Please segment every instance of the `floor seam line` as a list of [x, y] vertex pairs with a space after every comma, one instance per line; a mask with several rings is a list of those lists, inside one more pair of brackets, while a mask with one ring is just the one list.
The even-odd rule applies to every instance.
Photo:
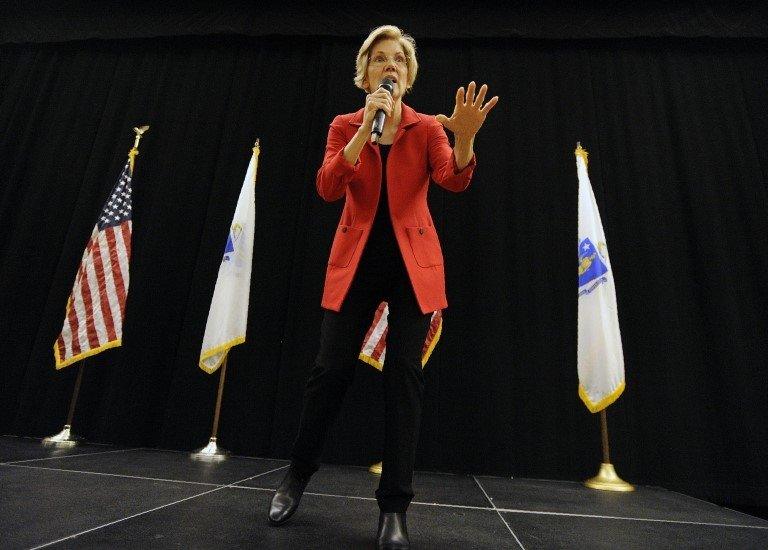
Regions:
[[572, 517], [577, 517], [614, 520], [636, 521], [655, 522], [690, 525], [696, 525], [720, 527], [730, 527], [764, 529], [768, 529], [768, 525], [765, 526], [759, 525], [734, 524], [709, 522], [698, 522], [692, 521], [657, 518], [638, 518], [623, 516], [610, 516], [595, 514], [584, 514], [565, 512], [542, 511], [515, 509], [508, 509], [500, 508], [499, 511], [506, 513], [549, 515]]
[[473, 475], [472, 477], [487, 499], [502, 521], [506, 526], [509, 531], [513, 536], [522, 550], [525, 550], [525, 548], [511, 527], [498, 509], [493, 501], [482, 486], [476, 476]]
[[107, 451], [102, 451], [90, 453], [83, 453], [68, 455], [64, 455], [52, 457], [47, 457], [31, 459], [27, 459], [16, 461], [9, 461], [0, 463], [0, 465], [12, 465], [27, 462], [32, 462], [36, 461], [60, 459], [87, 456], [92, 456], [112, 453], [125, 452], [137, 450], [141, 448], [130, 448], [128, 449], [122, 449]]
[[[490, 507], [433, 502], [411, 501], [413, 505], [468, 509], [483, 511], [495, 511], [500, 517], [517, 541], [517, 536], [501, 514], [508, 513], [586, 518], [628, 521], [667, 523], [671, 524], [768, 530], [768, 525], [733, 524], [716, 522], [701, 522], [684, 520], [657, 518], [650, 518], [550, 511], [503, 508], [497, 507], [490, 498], [478, 479], [473, 478], [491, 505]], [[241, 489], [265, 491], [274, 491], [274, 488], [264, 487], [250, 487], [241, 484], [247, 481], [279, 470], [286, 467], [286, 465], [230, 483], [218, 483], [160, 478], [103, 472], [86, 471], [21, 464], [17, 463], [26, 461], [15, 461], [11, 462], [0, 463], [0, 466], [84, 474], [170, 483], [210, 486], [215, 490], [224, 489]], [[305, 494], [313, 496], [375, 501], [376, 498], [353, 495], [340, 495], [336, 494], [306, 491]], [[106, 451], [111, 452], [131, 451], [136, 449], [125, 449], [117, 451]], [[100, 453], [86, 453], [78, 456], [87, 456]], [[742, 513], [745, 517], [753, 517]], [[201, 496], [207, 492], [196, 496]]]
[[137, 476], [128, 474], [119, 474], [106, 472], [102, 472], [56, 468], [51, 468], [39, 466], [35, 466], [14, 464], [0, 464], [0, 466], [31, 469], [40, 469], [48, 471], [57, 471], [90, 475], [97, 475], [122, 478], [135, 479], [139, 479], [149, 481], [159, 481], [171, 483], [194, 484], [221, 487], [227, 486], [227, 484], [207, 482], [202, 482], [186, 480], [182, 480], [141, 476]]
[[34, 547], [29, 550], [36, 550], [62, 542], [104, 528], [162, 509], [196, 498], [222, 490], [233, 485], [247, 481], [288, 467], [288, 464], [275, 469], [242, 479], [227, 485], [220, 486], [204, 492], [194, 495], [141, 512], [104, 524], [43, 544]]
[[697, 497], [689, 495], [673, 489], [665, 489], [668, 491], [675, 494], [680, 495], [684, 497], [693, 499], [706, 504], [720, 507], [738, 514], [748, 517], [756, 517], [739, 510], [734, 509], [727, 506], [719, 505], [709, 501], [707, 501]]
[[[94, 456], [143, 450], [164, 452], [168, 450], [135, 447], [124, 449], [116, 449], [104, 451], [0, 462], [0, 466], [63, 472], [160, 482], [207, 486], [212, 488], [211, 490], [147, 511], [95, 528], [97, 529], [176, 504], [223, 489], [242, 489], [264, 491], [274, 491], [274, 488], [264, 487], [250, 487], [241, 484], [247, 481], [285, 468], [289, 464], [230, 483], [219, 483], [139, 476], [133, 475], [46, 467], [27, 463], [58, 459]], [[768, 525], [754, 525], [739, 523], [727, 523], [621, 516], [508, 508], [497, 507], [480, 482], [479, 476], [472, 475], [473, 479], [490, 503], [491, 507], [431, 502], [411, 501], [413, 505], [449, 508], [456, 508], [496, 512], [520, 546], [524, 548], [521, 542], [501, 513], [557, 516], [625, 521], [630, 521], [711, 527], [768, 530]], [[375, 501], [375, 498], [352, 495], [341, 495], [308, 491], [304, 494], [322, 497]], [[669, 491], [710, 505], [713, 503], [673, 491]], [[749, 514], [723, 507], [724, 509], [748, 518], [753, 518]], [[278, 459], [257, 459], [255, 460], [280, 460]], [[183, 454], [182, 451], [169, 451]]]

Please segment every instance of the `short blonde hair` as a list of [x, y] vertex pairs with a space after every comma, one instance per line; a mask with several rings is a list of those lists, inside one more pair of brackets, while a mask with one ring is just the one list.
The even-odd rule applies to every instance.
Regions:
[[406, 56], [408, 68], [408, 78], [406, 89], [406, 93], [411, 90], [415, 81], [418, 69], [415, 41], [412, 36], [406, 34], [398, 27], [391, 25], [383, 25], [372, 30], [361, 46], [357, 55], [356, 64], [356, 71], [354, 82], [357, 87], [365, 90], [363, 83], [365, 80], [370, 57], [370, 53], [374, 45], [381, 40], [390, 39], [397, 40], [403, 49]]

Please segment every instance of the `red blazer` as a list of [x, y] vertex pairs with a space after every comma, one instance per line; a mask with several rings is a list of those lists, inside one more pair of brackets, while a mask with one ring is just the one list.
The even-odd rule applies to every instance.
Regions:
[[[474, 155], [467, 167], [457, 173], [453, 152], [442, 126], [433, 116], [422, 114], [403, 104], [401, 122], [388, 155], [387, 174], [388, 198], [394, 233], [421, 311], [426, 314], [447, 307], [443, 258], [439, 241], [427, 204], [427, 192], [430, 178], [449, 191], [460, 192], [468, 187], [476, 162]], [[372, 227], [379, 199], [382, 173], [379, 148], [368, 141], [361, 152], [357, 163], [353, 166], [343, 157], [343, 150], [362, 124], [364, 114], [362, 109], [356, 112], [335, 117], [330, 127], [323, 164], [318, 171], [316, 181], [318, 193], [326, 201], [331, 202], [345, 197], [345, 204], [330, 252], [321, 307], [339, 312], [350, 287]]]

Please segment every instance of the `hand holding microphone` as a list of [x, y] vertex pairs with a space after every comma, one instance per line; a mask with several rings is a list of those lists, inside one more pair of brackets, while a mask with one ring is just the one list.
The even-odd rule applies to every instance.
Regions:
[[393, 90], [393, 81], [388, 78], [384, 78], [377, 90], [367, 96], [366, 101], [366, 109], [364, 115], [364, 122], [366, 126], [370, 125], [371, 129], [371, 141], [377, 143], [383, 132], [385, 120], [387, 116], [392, 116], [393, 102], [391, 94]]
[[355, 165], [365, 144], [370, 139], [374, 144], [378, 142], [383, 133], [386, 116], [394, 117], [395, 101], [391, 94], [394, 87], [391, 79], [384, 77], [382, 81], [380, 87], [366, 96], [362, 124], [350, 142], [344, 148], [344, 157], [350, 165]]

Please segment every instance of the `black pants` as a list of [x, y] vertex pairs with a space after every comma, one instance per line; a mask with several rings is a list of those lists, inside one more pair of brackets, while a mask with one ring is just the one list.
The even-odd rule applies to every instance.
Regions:
[[320, 348], [312, 371], [306, 385], [298, 435], [293, 447], [291, 467], [306, 476], [317, 471], [326, 436], [341, 407], [343, 398], [356, 370], [363, 365], [358, 359], [363, 340], [379, 302], [386, 300], [389, 306], [387, 345], [383, 376], [385, 396], [385, 436], [382, 475], [375, 495], [380, 508], [383, 512], [405, 512], [413, 497], [412, 478], [421, 417], [424, 383], [421, 361], [422, 350], [432, 313], [423, 314], [419, 308], [399, 250], [390, 246], [366, 246], [357, 272], [340, 312], [325, 310], [321, 328]]

